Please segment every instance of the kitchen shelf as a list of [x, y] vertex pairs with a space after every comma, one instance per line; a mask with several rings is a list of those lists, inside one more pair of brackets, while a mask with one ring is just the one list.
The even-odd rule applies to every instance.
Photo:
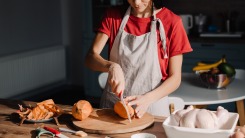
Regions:
[[243, 34], [243, 32], [236, 32], [234, 33], [204, 33], [200, 34], [200, 37], [219, 37], [224, 38], [222, 37], [227, 38], [241, 38]]

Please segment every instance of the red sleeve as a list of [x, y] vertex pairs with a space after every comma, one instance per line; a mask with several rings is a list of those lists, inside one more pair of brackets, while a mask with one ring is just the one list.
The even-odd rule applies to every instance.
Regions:
[[99, 32], [105, 33], [105, 34], [109, 36], [107, 37], [110, 37], [110, 33], [112, 21], [109, 17], [110, 17], [110, 13], [109, 15], [110, 11], [109, 10], [105, 10], [107, 11], [105, 12], [100, 25], [98, 29], [96, 30]]
[[181, 19], [180, 17], [169, 10], [165, 8], [162, 12], [160, 12], [158, 17], [160, 18], [164, 26], [166, 36], [167, 42], [166, 40], [167, 52], [169, 57], [168, 59], [164, 58], [165, 53], [164, 52], [161, 41], [159, 40], [160, 41], [158, 45], [159, 53], [158, 51], [159, 61], [160, 65], [162, 74], [162, 79], [165, 80], [168, 76], [169, 58], [178, 55], [193, 51], [190, 44], [186, 33]]
[[109, 39], [109, 52], [110, 54], [110, 50], [112, 47], [113, 43], [118, 31], [124, 14], [124, 10], [122, 8], [118, 7], [113, 7], [108, 9], [106, 10], [108, 11], [106, 11], [102, 20], [100, 26], [97, 31], [104, 33], [107, 35], [108, 35]]
[[193, 51], [192, 50], [192, 49], [188, 39], [188, 37], [183, 26], [183, 24], [181, 18], [179, 18], [179, 19], [176, 23], [173, 28], [171, 37], [170, 38], [170, 46], [171, 44], [169, 51], [170, 49], [170, 54], [169, 56], [171, 57], [176, 55], [185, 53]]

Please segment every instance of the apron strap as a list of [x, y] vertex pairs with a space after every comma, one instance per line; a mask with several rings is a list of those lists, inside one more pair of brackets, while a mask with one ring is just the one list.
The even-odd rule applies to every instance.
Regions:
[[153, 20], [156, 20], [157, 19], [156, 16], [155, 10], [156, 12], [154, 4], [152, 1], [152, 11], [153, 15], [151, 16], [153, 16]]
[[120, 26], [119, 30], [122, 31], [123, 31], [125, 27], [130, 16], [131, 8], [131, 6], [129, 6], [125, 14]]
[[164, 53], [164, 57], [165, 59], [168, 58], [166, 44], [166, 37], [164, 28], [162, 23], [160, 19], [158, 18], [156, 18], [156, 12], [155, 7], [153, 2], [152, 6], [153, 20], [159, 22], [160, 27], [159, 25], [160, 36], [160, 40], [161, 39], [164, 51], [165, 55]]
[[[154, 6], [154, 2], [152, 5], [153, 20], [152, 24], [155, 21], [159, 22], [160, 39], [161, 39], [164, 51], [165, 55], [164, 53], [164, 58], [168, 58], [166, 44], [166, 37], [164, 28], [162, 23], [160, 19], [158, 18], [156, 18], [156, 13], [155, 13], [156, 11]], [[119, 30], [122, 31], [123, 31], [125, 27], [130, 16], [131, 8], [131, 6], [129, 6], [121, 23]]]
[[158, 17], [157, 20], [158, 21], [160, 26], [159, 25], [160, 36], [162, 43], [165, 55], [164, 54], [164, 58], [168, 58], [166, 44], [166, 37], [164, 27], [160, 19]]

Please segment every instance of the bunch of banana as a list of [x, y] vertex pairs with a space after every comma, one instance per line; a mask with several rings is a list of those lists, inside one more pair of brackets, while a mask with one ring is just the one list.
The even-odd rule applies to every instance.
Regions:
[[226, 59], [224, 55], [221, 59], [215, 62], [210, 64], [211, 63], [198, 62], [196, 66], [194, 68], [193, 66], [193, 71], [208, 70], [213, 69], [211, 68], [215, 68], [222, 63], [226, 63]]

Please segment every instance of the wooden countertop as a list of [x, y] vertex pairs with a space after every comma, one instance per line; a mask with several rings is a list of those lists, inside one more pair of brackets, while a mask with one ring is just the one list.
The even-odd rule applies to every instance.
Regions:
[[[24, 121], [24, 122], [20, 127], [19, 124], [21, 120], [20, 121], [19, 115], [15, 112], [19, 109], [18, 104], [35, 106], [36, 104], [35, 102], [27, 101], [18, 101], [14, 100], [0, 99], [0, 137], [9, 138], [26, 138], [31, 137], [29, 138], [34, 138], [36, 137], [36, 133], [35, 129], [39, 127], [46, 126], [52, 127], [54, 128], [58, 128], [54, 120], [44, 123], [36, 123], [36, 124]], [[119, 138], [128, 138], [133, 134], [141, 132], [145, 132], [154, 134], [155, 135], [160, 138], [166, 138], [166, 136], [164, 130], [162, 126], [162, 123], [164, 119], [163, 117], [155, 117], [155, 121], [153, 125], [143, 130], [130, 133], [120, 134], [106, 135], [90, 134], [86, 137], [91, 138], [104, 137], [108, 136], [112, 138], [114, 137]], [[68, 128], [75, 130], [76, 130], [73, 125], [71, 121], [72, 116], [70, 115], [72, 114], [62, 114], [58, 119], [61, 127]], [[73, 108], [69, 105], [59, 105], [62, 109], [69, 112]], [[78, 136], [73, 135], [69, 133], [63, 132], [61, 132], [65, 135], [72, 138], [78, 138]]]
[[[36, 133], [35, 129], [39, 127], [46, 126], [52, 127], [54, 128], [58, 128], [54, 120], [44, 123], [36, 123], [36, 124], [28, 122], [25, 121], [20, 127], [19, 124], [21, 120], [20, 121], [19, 115], [15, 112], [19, 109], [18, 104], [35, 106], [36, 104], [35, 102], [27, 101], [20, 101], [14, 100], [0, 99], [0, 138], [34, 138], [36, 137]], [[163, 128], [162, 123], [165, 118], [161, 117], [157, 117], [155, 116], [154, 124], [151, 126], [143, 130], [130, 133], [118, 134], [109, 135], [87, 134], [89, 135], [85, 138], [96, 138], [100, 137], [104, 138], [104, 137], [108, 136], [111, 138], [128, 138], [133, 134], [142, 132], [151, 133], [155, 135], [159, 138], [167, 138]], [[71, 114], [67, 113], [62, 115], [58, 118], [60, 125], [60, 127], [69, 128], [73, 130], [76, 130], [72, 123], [71, 117], [72, 118]], [[72, 108], [72, 106], [68, 105], [57, 105], [60, 106], [65, 112], [70, 112]], [[69, 133], [63, 132], [61, 133], [71, 138], [78, 138], [78, 136], [73, 135]]]

